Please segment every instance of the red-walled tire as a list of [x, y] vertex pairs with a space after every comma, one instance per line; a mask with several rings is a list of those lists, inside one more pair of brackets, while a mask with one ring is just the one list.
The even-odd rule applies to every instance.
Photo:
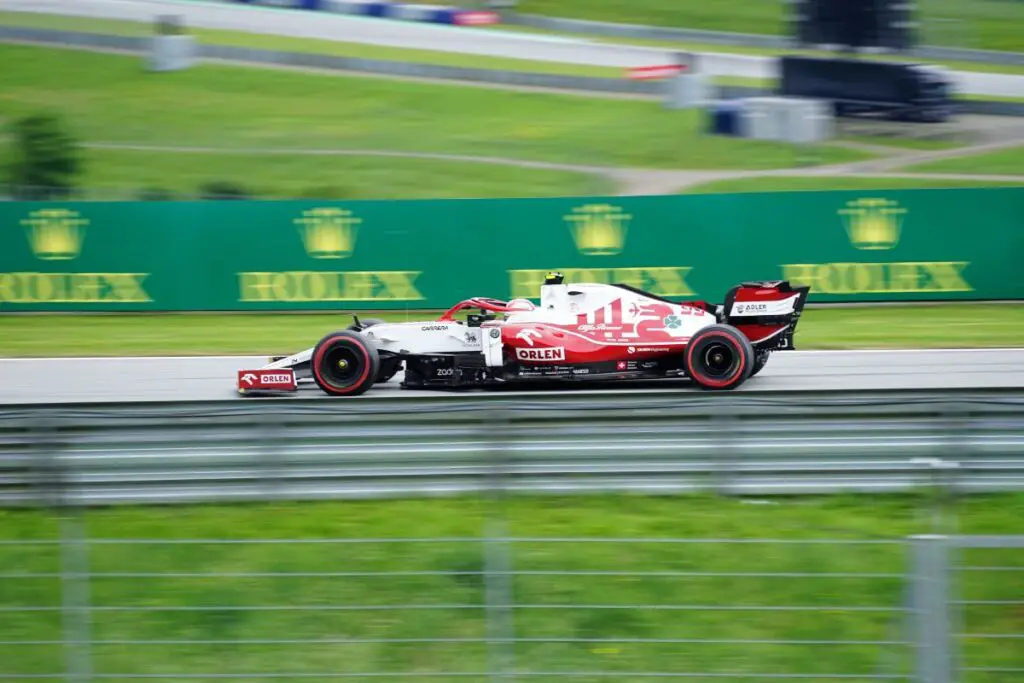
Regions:
[[345, 330], [331, 333], [319, 341], [313, 349], [310, 366], [313, 378], [317, 385], [326, 393], [333, 396], [352, 396], [362, 394], [372, 386], [378, 375], [380, 368], [380, 359], [375, 347], [357, 332]]
[[737, 328], [727, 325], [712, 325], [702, 329], [693, 336], [685, 352], [684, 369], [693, 382], [702, 388], [717, 390], [728, 390], [736, 388], [750, 377], [755, 363], [755, 354], [750, 342]]

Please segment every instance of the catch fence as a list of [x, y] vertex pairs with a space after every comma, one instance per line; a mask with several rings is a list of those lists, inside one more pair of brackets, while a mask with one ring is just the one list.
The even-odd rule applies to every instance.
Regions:
[[508, 538], [498, 516], [491, 516], [479, 537], [451, 538], [158, 539], [88, 537], [82, 518], [70, 513], [53, 540], [4, 540], [0, 600], [0, 679], [77, 681], [152, 680], [191, 682], [284, 680], [639, 681], [651, 679], [716, 680], [906, 681], [916, 683], [984, 683], [1019, 680], [1024, 667], [1019, 614], [1024, 604], [1024, 537], [917, 536], [903, 540], [823, 539], [755, 540], [675, 538]]

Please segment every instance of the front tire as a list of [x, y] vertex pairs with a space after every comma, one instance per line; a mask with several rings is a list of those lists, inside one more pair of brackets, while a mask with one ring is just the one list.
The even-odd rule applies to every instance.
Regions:
[[694, 383], [704, 389], [729, 390], [736, 388], [751, 376], [755, 362], [755, 356], [751, 342], [734, 326], [717, 324], [703, 328], [693, 336], [686, 350], [684, 362], [685, 371]]
[[317, 385], [326, 393], [333, 396], [352, 396], [364, 393], [374, 384], [380, 370], [380, 359], [376, 349], [361, 334], [348, 330], [330, 333], [319, 341], [313, 349], [310, 366], [313, 378]]
[[[386, 358], [381, 360], [380, 367], [375, 379], [375, 383], [385, 383], [391, 380], [401, 368], [402, 362], [400, 358]], [[369, 318], [371, 319], [361, 320], [359, 325], [352, 323], [346, 329], [350, 331], [357, 332], [385, 322], [385, 320]]]

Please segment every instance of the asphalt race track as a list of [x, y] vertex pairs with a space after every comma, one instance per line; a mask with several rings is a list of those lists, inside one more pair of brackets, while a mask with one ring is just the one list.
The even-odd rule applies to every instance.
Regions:
[[[268, 361], [264, 356], [252, 357], [205, 357], [0, 359], [0, 404], [13, 405], [58, 403], [240, 400], [257, 402], [260, 398], [242, 398], [235, 390], [236, 370], [256, 368]], [[795, 351], [776, 353], [758, 376], [748, 381], [739, 391], [782, 391], [915, 389], [919, 390], [1008, 388], [1024, 387], [1024, 349], [995, 349], [987, 350]], [[573, 388], [628, 392], [697, 391], [685, 380], [662, 380], [653, 382], [615, 383], [598, 387], [594, 383], [578, 382]], [[400, 390], [401, 372], [387, 384], [375, 387], [362, 397], [353, 399], [426, 396], [436, 396], [443, 392]], [[313, 385], [292, 396], [307, 398], [328, 398]], [[515, 392], [519, 397], [530, 392]]]
[[[152, 21], [161, 14], [182, 15], [187, 26], [408, 48], [510, 58], [527, 57], [532, 60], [620, 68], [670, 64], [670, 52], [659, 49], [616, 45], [583, 39], [480, 28], [457, 27], [266, 7], [187, 0], [0, 0], [0, 10], [26, 11], [88, 17], [142, 21]], [[710, 75], [761, 79], [777, 77], [774, 58], [728, 53], [725, 47], [723, 52], [701, 53], [700, 68]], [[951, 71], [957, 90], [966, 94], [1014, 98], [1024, 92], [1024, 76], [1011, 74]]]

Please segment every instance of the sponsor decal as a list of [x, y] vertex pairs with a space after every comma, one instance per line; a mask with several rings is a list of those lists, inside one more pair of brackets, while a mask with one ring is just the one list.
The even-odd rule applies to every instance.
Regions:
[[292, 372], [280, 371], [253, 370], [255, 371], [239, 371], [239, 385], [254, 388], [268, 388], [276, 386], [281, 386], [289, 388], [295, 387], [294, 378]]
[[[15, 304], [110, 304], [147, 303], [153, 301], [144, 284], [150, 273], [46, 272], [0, 272], [0, 303]], [[87, 230], [91, 222], [77, 211], [61, 208], [48, 208], [34, 211], [21, 221], [31, 251], [37, 259], [47, 262], [72, 262], [79, 258], [85, 246]]]
[[277, 272], [239, 272], [239, 300], [243, 302], [319, 302], [346, 301], [404, 301], [423, 300], [424, 296], [416, 287], [415, 280], [421, 273], [417, 271], [389, 272], [322, 271], [281, 271]]
[[436, 371], [436, 377], [448, 377], [454, 375], [454, 368], [438, 368]]
[[495, 328], [490, 331], [490, 337], [496, 339], [500, 337], [500, 330], [496, 328]]
[[[239, 302], [289, 302], [382, 301], [388, 300], [417, 301], [425, 298], [414, 283], [421, 271], [320, 271], [299, 270], [268, 272], [239, 272]], [[338, 261], [351, 257], [356, 250], [357, 227], [363, 222], [352, 211], [336, 207], [319, 207], [304, 211], [294, 222], [306, 254], [315, 261]]]
[[[626, 370], [627, 366], [627, 365], [626, 361], [618, 361], [616, 365], [616, 369], [620, 371]], [[630, 352], [632, 353], [632, 346]]]
[[548, 348], [516, 349], [517, 358], [521, 360], [532, 361], [564, 361], [565, 357], [565, 351], [564, 347], [551, 347]]
[[445, 331], [449, 329], [449, 325], [425, 325], [420, 327], [421, 331]]
[[465, 338], [467, 343], [475, 343], [479, 340], [475, 331], [467, 331], [465, 334]]
[[538, 339], [542, 337], [541, 333], [532, 329], [525, 329], [516, 334], [516, 338], [526, 342], [530, 347], [534, 346], [533, 337]]
[[629, 346], [627, 350], [627, 351], [629, 354], [633, 354], [636, 352], [636, 348], [633, 346]]
[[620, 253], [624, 247], [628, 224], [632, 217], [619, 207], [607, 204], [588, 204], [573, 209], [571, 214], [564, 216], [564, 220], [568, 223], [577, 248], [583, 254], [591, 256], [608, 256]]
[[585, 375], [590, 373], [590, 369], [588, 368], [574, 368], [573, 370], [573, 374], [580, 375]]
[[[971, 263], [967, 261], [901, 261], [897, 262], [839, 262], [808, 264], [781, 264], [783, 278], [797, 285], [811, 286], [812, 294], [839, 295], [971, 292], [975, 290], [963, 273]], [[838, 211], [852, 248], [871, 253], [890, 251], [899, 245], [909, 212], [894, 201], [875, 198], [863, 198], [848, 203]]]
[[665, 328], [672, 329], [676, 329], [680, 327], [682, 323], [681, 319], [675, 315], [670, 315], [663, 319], [663, 324]]
[[768, 302], [734, 302], [730, 315], [735, 316], [768, 316], [787, 315], [793, 313], [795, 304], [797, 297], [794, 296], [784, 300]]

